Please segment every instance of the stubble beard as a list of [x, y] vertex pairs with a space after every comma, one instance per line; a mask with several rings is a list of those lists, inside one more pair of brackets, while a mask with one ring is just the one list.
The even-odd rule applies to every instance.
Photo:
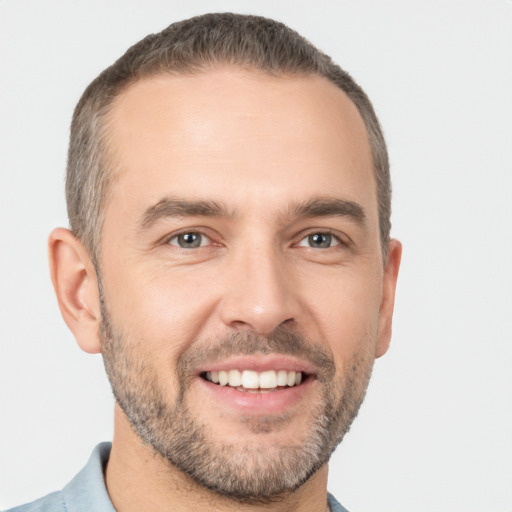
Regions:
[[[103, 315], [99, 332], [106, 371], [116, 400], [124, 412], [134, 431], [141, 439], [170, 464], [193, 479], [196, 483], [223, 497], [242, 503], [269, 503], [277, 501], [301, 486], [321, 467], [325, 464], [350, 427], [363, 400], [373, 367], [372, 340], [361, 340], [362, 351], [349, 361], [341, 375], [337, 375], [333, 358], [320, 345], [308, 343], [301, 335], [286, 328], [280, 328], [267, 337], [240, 332], [209, 343], [192, 343], [179, 358], [176, 367], [177, 397], [173, 404], [169, 403], [158, 382], [158, 375], [149, 357], [144, 358], [137, 351], [145, 343], [135, 343], [113, 325], [106, 307], [102, 304]], [[302, 443], [297, 444], [297, 439], [290, 439], [290, 444], [265, 449], [265, 436], [271, 435], [294, 418], [286, 415], [246, 419], [246, 424], [253, 434], [261, 435], [261, 443], [241, 445], [218, 441], [212, 438], [210, 427], [194, 418], [187, 403], [187, 393], [192, 379], [191, 368], [196, 368], [198, 363], [229, 355], [274, 353], [298, 355], [313, 363], [318, 370], [316, 377], [321, 388], [321, 399], [311, 407], [309, 430]]]

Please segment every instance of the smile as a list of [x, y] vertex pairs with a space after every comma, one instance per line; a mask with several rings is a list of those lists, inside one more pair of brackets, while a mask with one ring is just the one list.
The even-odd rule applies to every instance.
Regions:
[[246, 370], [230, 369], [232, 370], [210, 371], [202, 372], [201, 377], [208, 381], [221, 386], [228, 386], [236, 389], [240, 391], [253, 392], [263, 392], [297, 386], [302, 382], [305, 376], [303, 372], [282, 370], [269, 370], [260, 372], [252, 370]]

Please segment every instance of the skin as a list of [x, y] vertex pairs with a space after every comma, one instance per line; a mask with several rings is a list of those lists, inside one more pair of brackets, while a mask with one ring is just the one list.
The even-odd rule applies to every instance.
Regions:
[[[100, 261], [104, 295], [111, 316], [143, 358], [150, 360], [169, 403], [175, 401], [178, 387], [173, 369], [179, 356], [192, 346], [239, 331], [265, 336], [285, 324], [318, 343], [333, 357], [340, 386], [346, 368], [357, 354], [365, 353], [371, 361], [387, 352], [390, 340], [395, 288], [401, 253], [400, 243], [392, 239], [384, 266], [380, 249], [376, 192], [369, 146], [362, 118], [344, 93], [322, 77], [272, 77], [260, 72], [223, 67], [194, 75], [152, 77], [132, 85], [115, 100], [110, 120], [111, 155], [117, 171], [115, 184], [106, 207]], [[325, 510], [328, 465], [317, 471], [302, 487], [272, 505], [240, 505], [211, 493], [171, 466], [138, 438], [121, 409], [116, 405], [113, 448], [106, 472], [107, 488], [116, 510], [174, 510]], [[98, 331], [101, 318], [96, 271], [87, 252], [68, 230], [58, 228], [50, 236], [50, 269], [63, 316], [83, 350], [93, 353], [102, 351]], [[311, 422], [311, 405], [319, 400], [320, 388], [315, 381], [283, 411], [292, 418], [264, 437], [248, 428], [255, 416], [224, 405], [207, 395], [198, 378], [192, 379], [187, 398], [192, 417], [208, 425], [213, 439], [245, 445], [259, 443], [262, 450], [276, 450], [292, 439], [303, 440]], [[179, 198], [188, 201], [214, 201], [225, 206], [225, 215], [166, 216], [142, 226], [145, 213], [164, 198]], [[296, 215], [296, 206], [319, 198], [351, 201], [364, 211], [364, 223], [347, 215]], [[180, 249], [175, 235], [185, 232], [203, 232], [203, 245], [196, 249]], [[312, 233], [332, 233], [333, 246], [321, 249], [309, 246]]]

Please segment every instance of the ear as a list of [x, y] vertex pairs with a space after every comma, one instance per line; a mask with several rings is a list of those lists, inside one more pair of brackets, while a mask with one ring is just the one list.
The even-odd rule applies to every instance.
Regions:
[[99, 353], [101, 349], [98, 333], [99, 324], [101, 320], [98, 286], [96, 272], [92, 261], [88, 253], [82, 244], [69, 229], [57, 228], [49, 236], [49, 260], [51, 277], [63, 319], [74, 335], [80, 347], [88, 353]]
[[376, 357], [380, 357], [386, 353], [389, 347], [392, 333], [392, 320], [395, 298], [395, 293], [402, 252], [402, 245], [398, 240], [392, 239], [389, 243], [386, 263], [384, 269], [383, 280], [382, 297], [379, 315], [379, 330]]

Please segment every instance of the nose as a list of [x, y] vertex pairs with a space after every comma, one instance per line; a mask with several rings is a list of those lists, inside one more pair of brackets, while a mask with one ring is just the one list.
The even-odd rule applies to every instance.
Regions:
[[265, 251], [249, 249], [236, 257], [236, 261], [232, 261], [226, 274], [227, 278], [225, 292], [220, 305], [220, 312], [223, 323], [230, 328], [238, 330], [248, 330], [261, 335], [268, 335], [276, 328], [285, 323], [297, 322], [300, 310], [300, 306], [293, 279], [284, 259], [276, 250], [270, 249]]

